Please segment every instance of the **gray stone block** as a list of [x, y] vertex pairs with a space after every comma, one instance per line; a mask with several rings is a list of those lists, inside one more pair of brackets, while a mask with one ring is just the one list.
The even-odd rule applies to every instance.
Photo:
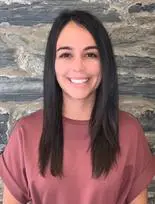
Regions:
[[143, 11], [152, 12], [155, 10], [155, 3], [151, 3], [153, 4], [144, 5], [142, 8]]
[[134, 5], [130, 6], [128, 10], [130, 12], [128, 13], [133, 13], [142, 11], [142, 3], [137, 3]]
[[13, 55], [14, 55], [15, 51], [14, 49], [8, 49], [4, 50], [5, 49], [1, 50], [0, 51], [0, 69], [1, 67], [4, 68], [10, 66], [16, 66], [15, 59]]
[[115, 10], [106, 10], [109, 8], [108, 4], [107, 4], [103, 2], [93, 3], [88, 3], [90, 4], [80, 1], [43, 1], [45, 2], [38, 1], [40, 2], [35, 2], [30, 5], [24, 5], [15, 3], [10, 5], [6, 7], [6, 5], [2, 5], [0, 8], [0, 22], [8, 22], [13, 25], [18, 25], [31, 26], [35, 24], [42, 23], [52, 23], [55, 18], [61, 10], [66, 9], [78, 9], [87, 10], [95, 14], [96, 15], [102, 20], [106, 22], [120, 22], [121, 20], [119, 16], [121, 15]]
[[148, 110], [146, 111], [140, 115], [140, 118], [139, 118], [143, 126], [145, 131], [155, 131], [155, 124], [154, 126], [155, 122], [155, 110], [150, 111], [152, 110]]
[[140, 75], [143, 73], [144, 74], [150, 74], [155, 76], [155, 68], [154, 70], [155, 64], [155, 58], [147, 57], [131, 56], [116, 56], [116, 60], [118, 68], [122, 69], [120, 70], [128, 71], [135, 74], [136, 73]]
[[33, 78], [12, 78], [10, 79], [6, 77], [0, 77], [0, 101], [28, 101], [35, 100], [41, 97], [42, 97], [42, 81], [41, 79]]
[[8, 125], [7, 125], [9, 118], [9, 114], [7, 113], [3, 114], [0, 114], [0, 152], [3, 150], [7, 142], [7, 135]]
[[16, 65], [15, 60], [14, 53], [15, 55], [15, 49], [11, 48], [13, 49], [8, 48], [8, 47], [1, 39], [0, 37], [0, 68], [4, 68], [8, 66], [10, 66], [8, 67], [14, 66]]
[[119, 77], [119, 86], [120, 94], [123, 95], [127, 95], [138, 96], [151, 99], [155, 99], [155, 91], [154, 93], [155, 87], [155, 83], [154, 79], [143, 79], [143, 80], [140, 78], [128, 75], [124, 75]]
[[155, 3], [146, 4], [144, 5], [141, 3], [137, 3], [134, 5], [130, 6], [128, 10], [130, 14], [131, 13], [137, 13], [142, 11], [153, 12], [155, 9]]

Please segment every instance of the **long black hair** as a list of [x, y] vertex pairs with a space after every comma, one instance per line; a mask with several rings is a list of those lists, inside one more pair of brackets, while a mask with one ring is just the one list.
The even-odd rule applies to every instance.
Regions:
[[46, 47], [44, 70], [44, 97], [43, 120], [43, 128], [39, 146], [39, 166], [40, 172], [44, 177], [47, 165], [50, 165], [50, 170], [52, 175], [62, 177], [63, 175], [63, 149], [64, 145], [63, 130], [63, 121], [62, 110], [63, 102], [62, 91], [56, 79], [55, 70], [56, 44], [60, 33], [66, 24], [72, 21], [88, 30], [95, 40], [100, 56], [102, 80], [96, 92], [96, 97], [89, 124], [89, 129], [91, 140], [89, 149], [91, 149], [92, 171], [92, 175], [95, 179], [102, 175], [108, 175], [109, 172], [113, 165], [117, 163], [117, 155], [120, 151], [119, 140], [119, 109], [117, 69], [110, 39], [106, 30], [98, 18], [88, 12], [80, 10], [63, 10], [55, 20], [49, 34]]

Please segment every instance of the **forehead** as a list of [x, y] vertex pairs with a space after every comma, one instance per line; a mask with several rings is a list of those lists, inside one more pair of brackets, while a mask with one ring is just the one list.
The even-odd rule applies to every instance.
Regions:
[[94, 46], [96, 45], [95, 41], [93, 37], [88, 30], [80, 25], [76, 24], [75, 22], [71, 21], [64, 27], [60, 33], [60, 34], [57, 41], [57, 47], [64, 46], [70, 46], [75, 47], [73, 46], [80, 47], [90, 46]]

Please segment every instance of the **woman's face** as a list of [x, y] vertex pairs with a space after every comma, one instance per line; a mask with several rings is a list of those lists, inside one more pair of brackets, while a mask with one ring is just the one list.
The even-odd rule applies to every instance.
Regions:
[[69, 97], [73, 99], [85, 99], [96, 96], [95, 95], [96, 90], [99, 85], [101, 78], [101, 67], [99, 53], [95, 42], [92, 36], [86, 29], [71, 21], [64, 27], [59, 36], [56, 47], [56, 56], [55, 65], [56, 77], [59, 84], [62, 89], [63, 93], [63, 97]]

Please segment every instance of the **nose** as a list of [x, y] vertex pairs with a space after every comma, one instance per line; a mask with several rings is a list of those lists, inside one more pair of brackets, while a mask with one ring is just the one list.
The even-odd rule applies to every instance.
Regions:
[[74, 58], [73, 62], [72, 67], [75, 72], [79, 72], [83, 70], [84, 68], [84, 63], [82, 57], [78, 57]]

